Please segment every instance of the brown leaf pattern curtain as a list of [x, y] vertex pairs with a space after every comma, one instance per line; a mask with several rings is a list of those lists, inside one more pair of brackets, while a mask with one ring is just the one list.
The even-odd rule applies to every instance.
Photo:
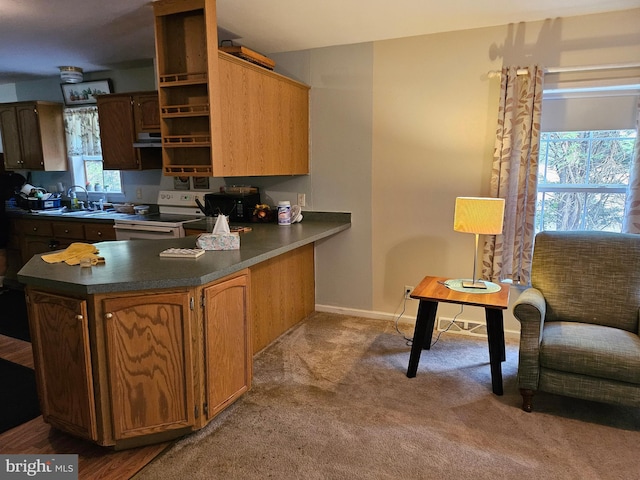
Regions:
[[636, 114], [636, 137], [634, 153], [634, 157], [632, 165], [625, 208], [625, 214], [623, 222], [623, 232], [636, 234], [640, 233], [640, 137], [640, 97], [639, 99]]
[[485, 237], [482, 266], [483, 278], [495, 281], [510, 279], [515, 283], [529, 284], [533, 245], [541, 112], [543, 80], [543, 69], [533, 65], [527, 69], [529, 74], [518, 75], [518, 71], [522, 67], [503, 67], [501, 74], [501, 91], [496, 138], [491, 176], [491, 197], [505, 198], [505, 211], [503, 235]]

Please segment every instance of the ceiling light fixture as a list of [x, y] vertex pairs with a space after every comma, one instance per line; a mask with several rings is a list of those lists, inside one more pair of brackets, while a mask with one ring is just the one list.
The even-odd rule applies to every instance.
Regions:
[[65, 83], [79, 83], [83, 81], [83, 72], [82, 68], [78, 67], [70, 66], [59, 66], [61, 80]]

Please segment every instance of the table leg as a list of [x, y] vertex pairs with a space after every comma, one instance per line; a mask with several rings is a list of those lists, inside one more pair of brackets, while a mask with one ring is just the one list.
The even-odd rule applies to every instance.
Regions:
[[487, 327], [488, 342], [490, 361], [492, 384], [492, 389], [494, 394], [499, 395], [503, 395], [503, 388], [501, 362], [506, 360], [504, 336], [503, 317], [502, 310], [497, 309], [485, 308], [485, 314]]
[[438, 303], [434, 301], [421, 300], [418, 309], [408, 368], [406, 376], [412, 378], [416, 376], [419, 361], [422, 349], [430, 349], [436, 314]]

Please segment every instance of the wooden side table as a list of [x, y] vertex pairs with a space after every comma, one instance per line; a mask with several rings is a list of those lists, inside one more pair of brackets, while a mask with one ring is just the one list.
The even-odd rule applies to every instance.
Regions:
[[422, 349], [430, 350], [438, 302], [484, 307], [486, 320], [493, 393], [502, 396], [503, 392], [501, 362], [506, 360], [505, 351], [503, 316], [503, 311], [508, 307], [509, 295], [509, 284], [498, 283], [501, 288], [498, 292], [492, 293], [461, 292], [453, 290], [445, 285], [447, 278], [426, 276], [421, 282], [411, 293], [409, 297], [420, 300], [416, 321], [408, 368], [406, 377], [413, 378], [416, 374]]

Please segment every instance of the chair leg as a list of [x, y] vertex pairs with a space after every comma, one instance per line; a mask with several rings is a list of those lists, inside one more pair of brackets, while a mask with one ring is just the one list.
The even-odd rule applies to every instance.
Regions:
[[531, 412], [532, 410], [532, 402], [533, 396], [535, 392], [533, 390], [527, 389], [520, 389], [520, 392], [523, 399], [522, 408], [525, 412]]

